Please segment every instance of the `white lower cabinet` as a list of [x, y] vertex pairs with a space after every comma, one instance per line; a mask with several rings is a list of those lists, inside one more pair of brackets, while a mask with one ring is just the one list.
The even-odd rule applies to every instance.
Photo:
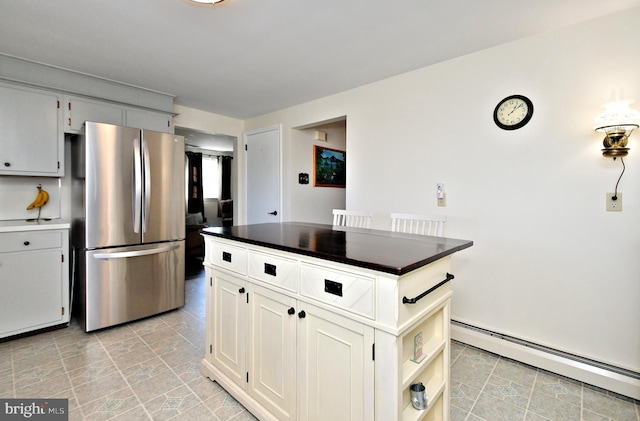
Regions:
[[[244, 391], [250, 399], [248, 403], [239, 398], [259, 419], [296, 420], [364, 420], [373, 415], [373, 392], [372, 383], [374, 372], [372, 348], [374, 333], [373, 328], [272, 290], [247, 282], [226, 273], [207, 268], [207, 276], [210, 284], [209, 299], [211, 309], [210, 320], [212, 345], [206, 359], [227, 378], [214, 377], [224, 386], [228, 380]], [[258, 411], [254, 404], [260, 405]]]
[[43, 230], [18, 232], [0, 233], [0, 338], [11, 336], [47, 327], [68, 323], [69, 319], [68, 234], [68, 230]]
[[[404, 276], [393, 276], [346, 265], [211, 237], [205, 235], [207, 288], [207, 350], [201, 366], [201, 372], [222, 386], [260, 420], [381, 420], [449, 420], [449, 366], [450, 362], [449, 309], [451, 290], [450, 283], [441, 283], [450, 267], [449, 258], [444, 258]], [[425, 384], [430, 403], [426, 410], [413, 409], [409, 387], [418, 382]], [[403, 303], [403, 296], [417, 297], [430, 288], [434, 290], [414, 303]]]

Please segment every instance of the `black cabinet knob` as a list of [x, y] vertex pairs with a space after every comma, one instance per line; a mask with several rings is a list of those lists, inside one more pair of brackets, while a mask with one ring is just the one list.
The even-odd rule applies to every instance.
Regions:
[[23, 243], [25, 246], [29, 246], [30, 244], [30, 242], [28, 241], [24, 241], [24, 243]]
[[241, 294], [245, 293], [245, 288], [243, 287], [239, 289], [239, 293]]
[[302, 319], [306, 317], [306, 314], [304, 310], [302, 312], [301, 310], [298, 314], [298, 317]]
[[289, 315], [293, 315], [295, 313], [295, 309], [292, 307], [290, 308], [289, 308], [287, 312], [288, 312]]
[[274, 212], [269, 212], [270, 215], [272, 215], [276, 216], [278, 214], [277, 211], [272, 211]]
[[9, 167], [12, 165], [8, 162], [5, 162], [4, 165], [5, 167]]

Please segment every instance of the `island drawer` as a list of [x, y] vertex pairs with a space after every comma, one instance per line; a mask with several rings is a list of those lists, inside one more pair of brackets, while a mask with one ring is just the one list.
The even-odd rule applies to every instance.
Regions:
[[62, 233], [59, 231], [27, 231], [23, 232], [5, 233], [1, 234], [0, 248], [0, 252], [15, 252], [37, 250], [52, 248], [58, 248], [62, 247]]
[[206, 260], [210, 263], [229, 270], [243, 274], [246, 274], [247, 266], [247, 250], [243, 248], [237, 247], [224, 243], [210, 240], [209, 242], [211, 247], [210, 252], [207, 253]]
[[374, 309], [374, 279], [351, 273], [305, 263], [301, 263], [300, 294], [307, 297], [335, 306], [371, 319], [375, 318]]
[[291, 291], [296, 291], [297, 287], [297, 279], [298, 269], [297, 261], [266, 253], [250, 251], [249, 254], [248, 273], [250, 277], [284, 288]]

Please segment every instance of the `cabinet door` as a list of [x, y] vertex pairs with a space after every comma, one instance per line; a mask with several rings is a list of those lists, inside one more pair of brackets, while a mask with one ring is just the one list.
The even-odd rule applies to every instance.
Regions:
[[296, 299], [257, 286], [250, 289], [249, 301], [248, 360], [248, 393], [262, 405], [280, 420], [289, 420], [296, 419], [296, 401], [295, 397], [296, 367], [296, 328], [297, 324]]
[[68, 98], [66, 102], [65, 113], [65, 132], [76, 133], [80, 132], [85, 121], [90, 121], [118, 125], [123, 125], [123, 107], [106, 102], [94, 101], [82, 98]]
[[49, 249], [41, 251], [5, 253], [0, 254], [0, 338], [63, 322], [62, 254], [61, 249]]
[[21, 175], [64, 176], [63, 158], [64, 142], [62, 131], [59, 126], [59, 104], [58, 97], [52, 93], [27, 89], [20, 89], [0, 86], [0, 137], [2, 144], [0, 151], [0, 174], [11, 175]]
[[127, 108], [125, 112], [126, 114], [126, 126], [161, 132], [170, 133], [174, 133], [171, 115], [157, 112]]
[[304, 318], [300, 318], [298, 329], [298, 397], [300, 420], [354, 420], [373, 419], [374, 403], [374, 373], [373, 350], [374, 333], [373, 328], [308, 304], [300, 304], [300, 310], [304, 312]]
[[212, 270], [214, 292], [213, 297], [213, 309], [212, 320], [213, 330], [211, 334], [213, 339], [213, 364], [243, 389], [246, 385], [246, 364], [245, 360], [246, 346], [246, 340], [247, 308], [245, 282], [228, 274]]

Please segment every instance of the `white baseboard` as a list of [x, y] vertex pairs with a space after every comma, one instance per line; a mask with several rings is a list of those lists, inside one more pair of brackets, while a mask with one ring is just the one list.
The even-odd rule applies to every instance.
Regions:
[[570, 378], [629, 397], [640, 400], [640, 380], [601, 368], [536, 349], [464, 327], [451, 324], [451, 335], [452, 339], [481, 349]]

